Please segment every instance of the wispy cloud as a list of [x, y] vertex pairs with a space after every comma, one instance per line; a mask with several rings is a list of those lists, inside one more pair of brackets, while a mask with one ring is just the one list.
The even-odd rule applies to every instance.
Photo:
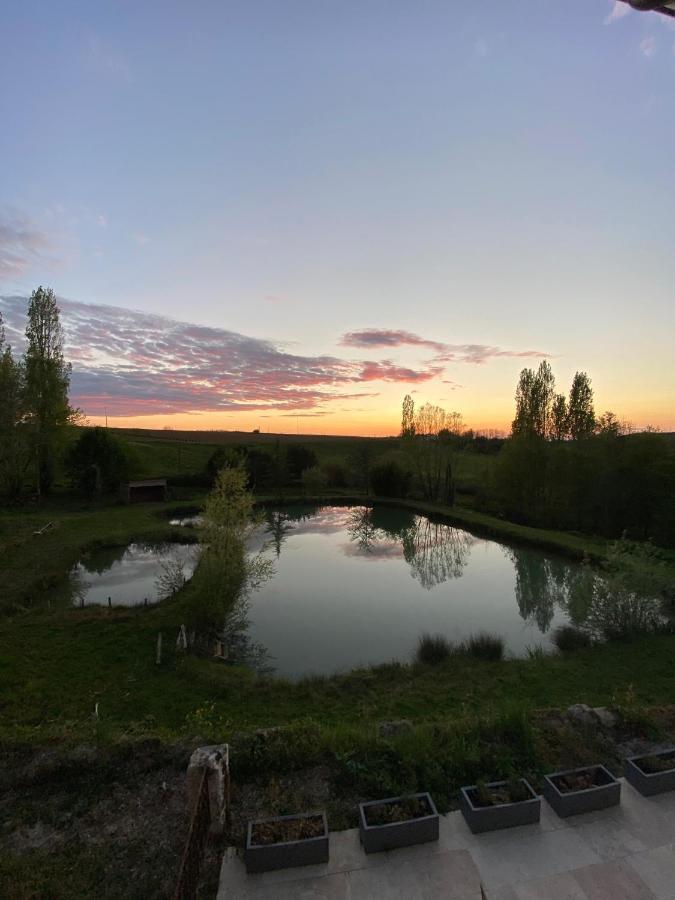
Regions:
[[425, 369], [417, 370], [396, 365], [390, 360], [385, 360], [380, 362], [370, 361], [363, 362], [359, 380], [368, 381], [382, 381], [412, 383], [428, 381], [443, 373], [443, 367], [437, 366], [431, 366]]
[[406, 346], [417, 346], [434, 350], [441, 351], [445, 348], [444, 344], [423, 338], [413, 333], [404, 330], [382, 329], [373, 328], [349, 332], [343, 335], [340, 341], [341, 345], [364, 348], [384, 348]]
[[614, 0], [611, 10], [605, 19], [603, 24], [608, 25], [624, 17], [633, 11], [632, 10], [628, 3], [624, 2], [621, 0]]
[[54, 260], [50, 256], [53, 246], [50, 238], [27, 217], [17, 211], [5, 209], [0, 211], [0, 279], [17, 279], [36, 265], [53, 264]]
[[[378, 381], [412, 383], [428, 380], [443, 370], [437, 365], [416, 369], [399, 366], [390, 360], [379, 362], [324, 356], [307, 356], [287, 352], [271, 342], [222, 329], [176, 321], [166, 317], [114, 307], [59, 300], [68, 357], [73, 364], [72, 399], [86, 414], [126, 416], [214, 411], [227, 412], [250, 411], [298, 414], [303, 411], [319, 411], [326, 402], [359, 400], [377, 395], [359, 388], [365, 383]], [[8, 327], [8, 337], [20, 350], [27, 302], [26, 297], [8, 296], [0, 298], [0, 306]]]
[[506, 350], [496, 346], [481, 344], [458, 344], [444, 343], [427, 339], [408, 331], [385, 329], [365, 329], [365, 330], [349, 332], [342, 337], [341, 344], [346, 346], [387, 349], [403, 346], [410, 346], [424, 348], [434, 351], [433, 363], [460, 362], [478, 364], [483, 364], [492, 359], [505, 357], [542, 359], [549, 358], [550, 354], [537, 350]]
[[639, 45], [639, 49], [643, 56], [649, 59], [656, 53], [656, 40], [654, 36], [647, 36], [640, 41]]

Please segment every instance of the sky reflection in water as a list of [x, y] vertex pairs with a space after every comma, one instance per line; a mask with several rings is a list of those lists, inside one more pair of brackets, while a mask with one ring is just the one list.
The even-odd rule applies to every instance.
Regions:
[[561, 623], [584, 620], [588, 573], [581, 565], [528, 548], [508, 547], [401, 509], [385, 508], [297, 506], [267, 513], [267, 524], [256, 543], [275, 559], [276, 575], [250, 598], [250, 637], [269, 649], [277, 674], [293, 678], [305, 673], [330, 673], [359, 665], [411, 659], [420, 633], [440, 633], [457, 642], [482, 629], [503, 636], [509, 654], [523, 656], [529, 647], [550, 647], [550, 630]]

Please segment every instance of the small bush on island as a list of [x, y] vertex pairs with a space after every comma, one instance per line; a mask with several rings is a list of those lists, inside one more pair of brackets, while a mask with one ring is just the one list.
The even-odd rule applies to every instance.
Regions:
[[498, 661], [503, 659], [505, 647], [503, 638], [496, 635], [492, 635], [486, 632], [481, 632], [468, 638], [463, 647], [468, 656], [487, 661]]
[[437, 665], [443, 662], [452, 655], [454, 648], [450, 641], [444, 636], [439, 634], [433, 635], [427, 634], [423, 634], [419, 639], [416, 655], [416, 659], [418, 663], [429, 665]]
[[592, 643], [592, 639], [588, 632], [571, 625], [561, 625], [554, 630], [551, 637], [553, 643], [561, 653], [574, 652], [581, 649], [589, 647]]

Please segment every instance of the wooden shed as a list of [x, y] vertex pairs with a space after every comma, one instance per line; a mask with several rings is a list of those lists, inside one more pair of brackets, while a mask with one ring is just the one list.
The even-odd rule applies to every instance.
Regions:
[[147, 479], [138, 481], [131, 481], [122, 485], [121, 490], [122, 497], [127, 503], [146, 502], [163, 502], [167, 500], [168, 496], [166, 479]]

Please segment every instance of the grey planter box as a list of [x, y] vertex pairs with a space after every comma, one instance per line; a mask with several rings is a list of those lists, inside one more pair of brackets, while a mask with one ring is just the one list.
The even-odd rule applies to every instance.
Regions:
[[[248, 873], [258, 873], [276, 869], [326, 863], [329, 858], [329, 844], [327, 820], [324, 812], [317, 812], [269, 818], [248, 823], [247, 838], [244, 853], [244, 861]], [[264, 845], [254, 844], [252, 836], [254, 827], [259, 824], [303, 819], [322, 818], [323, 832], [320, 836], [299, 840]]]
[[377, 825], [368, 824], [367, 812], [370, 808], [405, 800], [405, 797], [396, 797], [359, 804], [360, 840], [366, 853], [378, 852], [438, 840], [439, 834], [439, 817], [434, 802], [428, 793], [411, 794], [410, 798], [424, 799], [428, 805], [429, 814], [421, 817], [400, 822]]
[[[620, 803], [621, 783], [602, 765], [596, 765], [570, 770], [564, 770], [545, 776], [544, 781], [543, 794], [545, 798], [559, 816], [563, 818], [574, 815], [610, 807]], [[561, 776], [588, 772], [594, 772], [600, 784], [590, 788], [575, 791], [563, 792], [557, 787], [556, 780]]]
[[[630, 757], [625, 760], [625, 773], [627, 781], [644, 796], [650, 796], [675, 789], [675, 747], [656, 753]], [[640, 761], [651, 756], [668, 759], [672, 764], [672, 768], [663, 772], [647, 773], [639, 765]]]
[[[525, 778], [519, 780], [525, 785], [531, 797], [526, 800], [484, 807], [475, 805], [473, 801], [473, 793], [476, 789], [476, 785], [467, 786], [460, 789], [460, 804], [463, 815], [472, 833], [480, 833], [505, 828], [537, 823], [540, 818], [541, 801]], [[486, 788], [496, 788], [505, 785], [505, 781], [487, 783]]]

